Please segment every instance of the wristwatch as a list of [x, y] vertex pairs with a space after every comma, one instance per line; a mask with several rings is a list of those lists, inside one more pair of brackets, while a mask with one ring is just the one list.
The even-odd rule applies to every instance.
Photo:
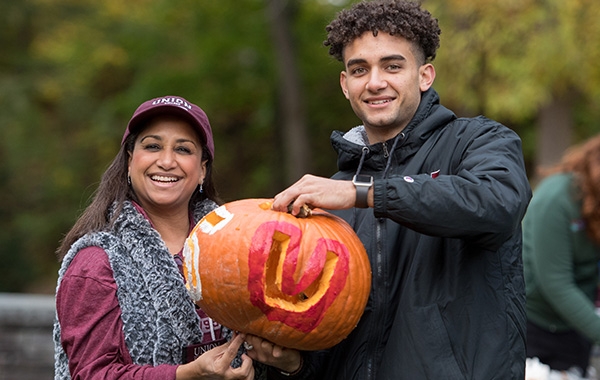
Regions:
[[356, 198], [355, 207], [360, 208], [368, 208], [368, 201], [367, 203], [369, 189], [373, 186], [373, 177], [368, 175], [355, 175], [352, 180], [352, 182], [355, 186], [356, 190]]

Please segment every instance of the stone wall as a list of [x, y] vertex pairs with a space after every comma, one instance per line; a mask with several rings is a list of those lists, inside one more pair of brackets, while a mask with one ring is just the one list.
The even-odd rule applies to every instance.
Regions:
[[0, 293], [0, 380], [53, 380], [53, 364], [54, 348], [52, 338], [52, 328], [55, 312], [54, 296], [44, 295], [16, 294]]

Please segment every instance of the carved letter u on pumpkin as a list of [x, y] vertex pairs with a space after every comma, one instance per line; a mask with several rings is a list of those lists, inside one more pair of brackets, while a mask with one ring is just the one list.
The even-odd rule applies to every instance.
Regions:
[[280, 221], [272, 221], [261, 224], [255, 232], [249, 251], [248, 264], [249, 268], [248, 287], [252, 304], [257, 307], [272, 321], [278, 321], [306, 333], [317, 327], [323, 318], [327, 309], [333, 302], [345, 285], [349, 270], [349, 252], [345, 245], [332, 239], [320, 238], [314, 242], [302, 240], [302, 230], [292, 224]]

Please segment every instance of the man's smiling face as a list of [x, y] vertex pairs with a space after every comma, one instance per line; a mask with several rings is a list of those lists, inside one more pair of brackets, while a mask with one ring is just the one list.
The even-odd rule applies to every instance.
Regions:
[[422, 64], [416, 55], [414, 45], [404, 38], [381, 32], [375, 37], [370, 31], [365, 33], [344, 48], [344, 59], [345, 69], [340, 76], [340, 84], [345, 96], [349, 100], [354, 111], [364, 124], [371, 144], [392, 138], [405, 128], [414, 115], [420, 102], [422, 92], [427, 90], [433, 82], [435, 72], [431, 64]]

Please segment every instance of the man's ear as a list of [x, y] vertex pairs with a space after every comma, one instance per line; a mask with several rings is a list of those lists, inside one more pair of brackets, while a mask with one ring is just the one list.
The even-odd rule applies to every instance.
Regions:
[[343, 93], [347, 100], [349, 98], [348, 92], [346, 84], [346, 79], [347, 73], [344, 71], [343, 70], [340, 74], [340, 85]]
[[419, 69], [419, 79], [420, 91], [423, 92], [427, 91], [433, 84], [436, 74], [434, 66], [430, 63], [422, 65]]

